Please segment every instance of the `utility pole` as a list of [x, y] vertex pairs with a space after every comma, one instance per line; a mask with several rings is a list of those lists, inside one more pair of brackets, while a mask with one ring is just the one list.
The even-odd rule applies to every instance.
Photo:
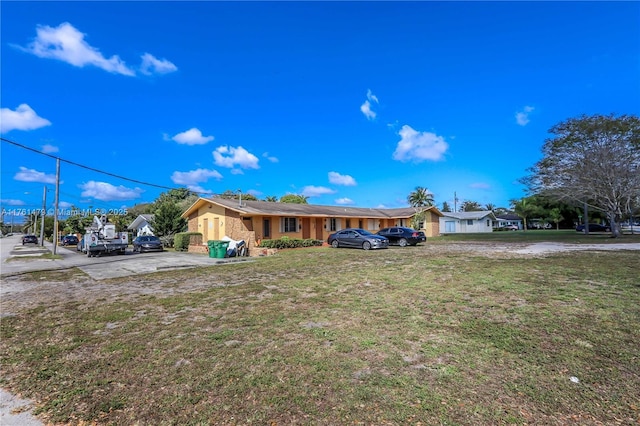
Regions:
[[588, 208], [586, 200], [584, 203], [584, 232], [585, 234], [589, 234], [588, 223], [589, 223], [588, 218]]
[[54, 219], [53, 242], [53, 252], [54, 256], [57, 252], [58, 236], [58, 212], [59, 194], [60, 172], [60, 159], [56, 157], [56, 183], [55, 192], [54, 215]]
[[45, 222], [46, 202], [46, 193], [47, 191], [46, 184], [43, 188], [43, 198], [41, 222], [40, 239], [40, 244], [43, 248], [44, 244], [44, 226]]

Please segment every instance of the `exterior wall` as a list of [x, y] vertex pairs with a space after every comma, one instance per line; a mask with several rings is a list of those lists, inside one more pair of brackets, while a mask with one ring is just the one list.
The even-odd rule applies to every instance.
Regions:
[[198, 229], [198, 212], [194, 212], [189, 216], [188, 221], [188, 232], [199, 232]]
[[438, 215], [430, 211], [426, 215], [425, 219], [424, 230], [426, 237], [435, 237], [440, 235], [441, 233], [440, 219]]
[[[208, 240], [220, 239], [221, 237], [225, 235], [224, 223], [226, 222], [225, 212], [225, 208], [223, 207], [211, 204], [206, 204], [197, 210], [197, 229], [191, 232], [200, 232], [203, 236], [203, 244], [206, 245]], [[215, 226], [216, 222], [218, 224], [216, 230]]]
[[[480, 219], [473, 219], [473, 225], [467, 225], [467, 219], [459, 219], [447, 216], [445, 216], [440, 218], [440, 228], [442, 229], [442, 233], [476, 233], [493, 232], [492, 220], [487, 217]], [[446, 222], [453, 221], [455, 222], [455, 230], [447, 229]], [[487, 221], [489, 221], [489, 225], [487, 225]]]
[[227, 236], [234, 240], [244, 240], [251, 255], [252, 248], [256, 246], [256, 234], [253, 230], [253, 219], [247, 220], [240, 217], [239, 213], [228, 209], [226, 209], [226, 218], [224, 226], [224, 235], [220, 236]]

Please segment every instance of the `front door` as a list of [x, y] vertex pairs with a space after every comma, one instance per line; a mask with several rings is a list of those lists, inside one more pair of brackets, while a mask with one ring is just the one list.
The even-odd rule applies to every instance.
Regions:
[[305, 239], [309, 239], [310, 237], [310, 218], [303, 218], [302, 221], [302, 238]]
[[203, 238], [203, 242], [206, 244], [208, 240], [208, 218], [204, 218], [203, 221], [203, 232], [202, 230]]
[[315, 228], [316, 230], [316, 239], [319, 240], [323, 240], [323, 219], [319, 218], [316, 218]]
[[263, 238], [265, 239], [269, 239], [271, 236], [270, 227], [271, 229], [270, 223], [270, 219], [264, 219], [263, 222]]

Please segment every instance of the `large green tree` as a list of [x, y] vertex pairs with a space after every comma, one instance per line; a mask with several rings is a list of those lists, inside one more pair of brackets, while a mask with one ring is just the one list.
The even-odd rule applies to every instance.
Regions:
[[222, 193], [217, 195], [217, 197], [225, 199], [232, 199], [237, 200], [241, 198], [242, 200], [249, 201], [257, 201], [258, 199], [254, 195], [247, 193], [242, 193], [238, 191], [227, 190]]
[[461, 204], [460, 209], [461, 212], [463, 212], [482, 211], [483, 209], [479, 202], [474, 201], [470, 200], [466, 200]]
[[183, 211], [179, 206], [177, 202], [169, 201], [165, 201], [154, 211], [154, 217], [151, 222], [152, 227], [156, 236], [163, 237], [170, 237], [177, 233], [186, 231], [187, 223], [185, 219], [181, 217]]
[[547, 139], [542, 149], [543, 158], [530, 169], [530, 175], [523, 180], [528, 186], [532, 193], [544, 194], [555, 199], [577, 204], [584, 203], [606, 214], [611, 225], [612, 234], [616, 237], [620, 235], [619, 222], [624, 213], [629, 211], [640, 193], [640, 118], [632, 115], [618, 115], [606, 115], [581, 116], [569, 119], [553, 126], [548, 133], [554, 135]]
[[427, 207], [434, 206], [434, 195], [426, 188], [418, 186], [407, 196], [407, 200], [409, 204], [413, 207]]
[[512, 206], [515, 213], [523, 219], [524, 231], [526, 231], [528, 226], [527, 223], [527, 219], [540, 214], [541, 210], [540, 206], [536, 202], [535, 197], [526, 197], [519, 200], [512, 200]]
[[278, 200], [282, 203], [287, 203], [304, 204], [308, 204], [308, 200], [307, 202], [308, 197], [303, 195], [297, 194], [287, 194], [283, 196]]

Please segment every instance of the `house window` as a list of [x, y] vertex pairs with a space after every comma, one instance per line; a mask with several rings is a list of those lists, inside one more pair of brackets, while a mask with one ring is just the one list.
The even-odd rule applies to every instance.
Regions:
[[486, 221], [486, 226], [489, 227], [491, 226], [491, 221], [489, 220]]
[[337, 229], [337, 223], [336, 218], [330, 218], [329, 221], [329, 230], [332, 231], [336, 231]]
[[282, 232], [297, 232], [298, 229], [297, 224], [297, 218], [291, 217], [284, 217], [286, 218], [282, 218]]
[[471, 226], [472, 224], [473, 226], [473, 220], [467, 220], [467, 225]]

